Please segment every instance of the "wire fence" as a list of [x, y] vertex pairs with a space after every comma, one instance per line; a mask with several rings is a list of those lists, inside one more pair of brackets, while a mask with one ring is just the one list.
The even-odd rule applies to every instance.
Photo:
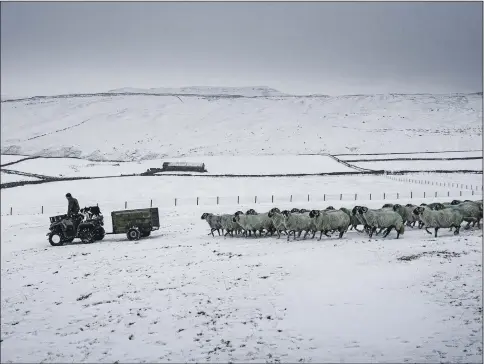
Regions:
[[398, 177], [390, 175], [386, 175], [386, 177], [392, 180], [396, 181], [412, 183], [423, 185], [435, 186], [452, 188], [456, 188], [462, 190], [483, 191], [483, 185], [474, 185], [466, 183], [448, 182], [440, 182], [414, 178], [404, 177]]
[[[151, 207], [168, 208], [205, 206], [234, 206], [288, 204], [298, 204], [302, 206], [306, 203], [316, 203], [321, 204], [339, 201], [357, 201], [412, 200], [440, 198], [453, 199], [470, 199], [482, 198], [482, 191], [474, 190], [420, 191], [396, 192], [361, 193], [317, 194], [266, 195], [241, 196], [181, 197], [161, 197], [157, 198], [119, 201], [101, 201], [89, 200], [81, 201], [81, 206], [99, 206], [102, 211], [114, 211], [126, 209], [135, 209]], [[44, 214], [52, 216], [66, 213], [68, 204], [27, 206], [6, 206], [2, 204], [1, 209], [2, 215], [31, 215]]]

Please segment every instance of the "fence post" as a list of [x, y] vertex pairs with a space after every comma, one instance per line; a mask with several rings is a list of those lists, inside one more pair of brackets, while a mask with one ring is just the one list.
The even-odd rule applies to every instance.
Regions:
[[13, 208], [11, 207], [10, 211], [10, 215], [13, 215]]
[[198, 196], [196, 201], [197, 207], [199, 203], [199, 198]]
[[342, 200], [342, 194], [340, 194], [340, 200]]
[[310, 195], [308, 193], [308, 203], [310, 200]]
[[435, 193], [435, 197], [437, 197], [437, 190]]
[[372, 194], [370, 192], [369, 197], [370, 201], [372, 198]]
[[399, 199], [399, 193], [397, 193], [397, 199]]
[[411, 190], [410, 196], [412, 200], [413, 197], [413, 192]]
[[41, 211], [43, 215], [43, 205], [42, 207], [42, 211]]
[[125, 201], [125, 209], [127, 209], [127, 201]]
[[450, 191], [448, 191], [448, 197], [450, 197]]
[[462, 189], [460, 192], [460, 196], [462, 196]]
[[355, 192], [355, 202], [357, 199], [357, 194]]
[[152, 207], [152, 198], [150, 201], [150, 207]]
[[219, 203], [219, 197], [217, 195], [217, 206]]
[[274, 196], [272, 194], [272, 204], [274, 201]]
[[175, 206], [177, 206], [177, 198], [175, 198]]
[[239, 205], [239, 196], [237, 196], [237, 202]]
[[292, 195], [290, 195], [290, 202], [292, 202]]
[[255, 196], [255, 203], [257, 203], [257, 196]]
[[384, 191], [383, 196], [384, 201], [386, 199], [386, 195]]
[[424, 199], [426, 196], [426, 194], [424, 190]]
[[472, 195], [474, 195], [474, 190], [472, 190]]
[[323, 197], [323, 201], [327, 200], [325, 198], [326, 195], [324, 193]]

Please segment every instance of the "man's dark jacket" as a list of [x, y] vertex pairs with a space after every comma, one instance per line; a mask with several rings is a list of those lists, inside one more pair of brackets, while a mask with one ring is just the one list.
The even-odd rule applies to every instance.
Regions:
[[68, 210], [67, 214], [69, 215], [72, 214], [78, 214], [80, 209], [79, 206], [78, 200], [75, 198], [71, 197], [69, 198], [68, 199]]

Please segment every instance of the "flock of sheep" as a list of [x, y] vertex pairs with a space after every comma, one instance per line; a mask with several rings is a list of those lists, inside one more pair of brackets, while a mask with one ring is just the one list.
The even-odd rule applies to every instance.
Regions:
[[[211, 229], [210, 235], [214, 236], [214, 230], [225, 235], [237, 235], [250, 236], [258, 231], [260, 236], [265, 230], [265, 235], [277, 233], [279, 239], [283, 232], [289, 241], [291, 234], [299, 239], [304, 230], [304, 238], [311, 232], [313, 237], [320, 231], [320, 241], [323, 233], [330, 238], [330, 233], [339, 232], [339, 239], [349, 230], [354, 229], [359, 232], [366, 232], [371, 238], [375, 232], [378, 236], [385, 228], [384, 237], [388, 236], [392, 229], [396, 230], [398, 239], [400, 235], [404, 234], [405, 226], [414, 228], [417, 223], [419, 228], [425, 227], [426, 233], [433, 234], [427, 229], [435, 228], [435, 238], [440, 227], [454, 229], [454, 235], [458, 235], [462, 222], [467, 222], [466, 229], [477, 225], [480, 229], [480, 222], [483, 216], [483, 200], [472, 201], [468, 200], [463, 201], [453, 200], [452, 202], [436, 203], [416, 205], [410, 204], [403, 206], [399, 204], [385, 204], [381, 209], [372, 209], [362, 206], [355, 206], [351, 210], [343, 207], [337, 210], [330, 206], [323, 210], [294, 209], [281, 211], [276, 207], [265, 213], [258, 213], [252, 209], [245, 212], [239, 211], [233, 214], [216, 215], [211, 213], [204, 213], [200, 218], [206, 220]], [[363, 226], [363, 230], [358, 229], [359, 224]]]

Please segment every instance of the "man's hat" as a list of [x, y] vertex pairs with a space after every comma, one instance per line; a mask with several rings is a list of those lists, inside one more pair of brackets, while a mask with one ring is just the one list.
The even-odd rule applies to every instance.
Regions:
[[66, 197], [72, 197], [71, 194], [72, 193], [68, 193], [67, 192]]

